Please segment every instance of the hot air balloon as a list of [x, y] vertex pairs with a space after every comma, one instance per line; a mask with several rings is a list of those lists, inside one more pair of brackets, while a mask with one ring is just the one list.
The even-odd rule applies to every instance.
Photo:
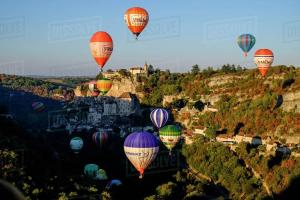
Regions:
[[159, 134], [160, 138], [163, 143], [170, 151], [170, 153], [171, 153], [173, 146], [174, 148], [180, 139], [181, 137], [181, 132], [179, 128], [177, 126], [173, 125], [167, 125], [159, 130]]
[[136, 37], [136, 40], [140, 34], [146, 26], [148, 22], [149, 18], [148, 12], [144, 9], [139, 7], [134, 7], [130, 8], [125, 12], [124, 17], [125, 22], [130, 30]]
[[78, 153], [79, 153], [83, 146], [83, 140], [79, 137], [75, 137], [71, 139], [70, 143], [70, 147], [73, 151], [73, 152], [77, 154]]
[[112, 188], [110, 187], [118, 186], [122, 185], [122, 182], [121, 181], [117, 179], [112, 179], [114, 180], [109, 181], [107, 184], [106, 188], [108, 189]]
[[95, 178], [97, 180], [107, 180], [108, 178], [106, 173], [105, 170], [101, 169], [100, 168], [97, 172], [97, 174]]
[[273, 52], [271, 50], [267, 49], [260, 49], [256, 51], [254, 57], [254, 61], [258, 68], [262, 76], [265, 77], [269, 68], [273, 62], [274, 58]]
[[158, 108], [159, 109], [154, 109], [150, 114], [151, 121], [152, 121], [155, 126], [159, 129], [163, 126], [165, 125], [168, 120], [169, 114], [168, 116], [168, 112], [167, 110]]
[[33, 102], [32, 105], [32, 109], [36, 112], [40, 112], [44, 110], [45, 108], [44, 104], [41, 102]]
[[104, 66], [106, 62], [107, 62], [111, 55], [113, 50], [113, 42], [111, 37], [108, 33], [104, 32], [97, 32], [91, 37], [90, 42], [90, 48], [92, 55], [99, 66], [102, 72]]
[[93, 80], [94, 81], [90, 81], [88, 84], [88, 87], [90, 92], [93, 92], [98, 90], [97, 87], [97, 81]]
[[12, 184], [4, 180], [0, 179], [0, 193], [1, 199], [18, 200], [24, 200], [26, 199], [20, 190]]
[[135, 132], [131, 134], [125, 139], [124, 146], [124, 150], [126, 155], [129, 160], [139, 172], [140, 174], [139, 178], [143, 178], [144, 171], [152, 162], [156, 157], [159, 150], [159, 143], [155, 136], [150, 133], [144, 131], [142, 132]]
[[247, 56], [247, 54], [252, 48], [255, 44], [256, 40], [254, 36], [250, 34], [243, 34], [238, 37], [237, 42], [239, 46], [243, 51], [245, 56]]
[[108, 139], [108, 134], [105, 132], [95, 132], [92, 137], [94, 142], [101, 148], [102, 148], [107, 141]]
[[111, 89], [112, 85], [112, 80], [105, 78], [102, 79], [97, 81], [97, 86], [98, 90], [103, 94], [101, 95], [104, 95]]
[[99, 168], [100, 167], [96, 164], [88, 164], [86, 165], [85, 165], [84, 169], [84, 173], [87, 177], [92, 178], [94, 179], [97, 175]]

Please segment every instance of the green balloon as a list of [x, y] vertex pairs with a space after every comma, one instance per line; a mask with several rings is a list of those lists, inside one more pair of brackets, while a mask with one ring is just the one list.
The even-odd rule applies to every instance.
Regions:
[[85, 165], [84, 169], [84, 173], [87, 177], [91, 178], [95, 178], [97, 175], [99, 168], [99, 166], [95, 164], [88, 164], [86, 165]]
[[168, 125], [166, 126], [165, 126], [159, 130], [159, 135], [161, 140], [166, 147], [170, 150], [172, 150], [172, 148], [174, 148], [180, 139], [181, 137], [181, 131], [177, 126], [173, 125]]

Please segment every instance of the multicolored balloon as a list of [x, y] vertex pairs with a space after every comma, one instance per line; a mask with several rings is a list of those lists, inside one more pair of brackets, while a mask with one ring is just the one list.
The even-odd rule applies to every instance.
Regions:
[[181, 137], [181, 132], [179, 128], [177, 126], [173, 125], [167, 125], [159, 130], [159, 137], [164, 145], [170, 150], [170, 154], [172, 150], [176, 145], [180, 139]]
[[136, 40], [140, 34], [144, 29], [148, 23], [149, 19], [149, 15], [147, 11], [143, 8], [137, 7], [132, 7], [127, 10], [124, 15], [124, 19], [126, 24], [130, 30], [136, 37]]
[[129, 160], [139, 172], [140, 174], [139, 178], [142, 178], [144, 174], [145, 169], [149, 166], [156, 157], [159, 150], [159, 143], [155, 136], [148, 132], [142, 131], [144, 132], [135, 132], [131, 134], [125, 139], [124, 146], [124, 150], [126, 155]]
[[88, 83], [88, 85], [89, 91], [92, 92], [97, 91], [97, 81], [95, 80], [91, 81]]
[[238, 37], [237, 42], [239, 46], [243, 51], [245, 56], [247, 56], [247, 54], [252, 48], [255, 44], [256, 40], [254, 36], [250, 34], [243, 34]]
[[97, 172], [97, 174], [95, 178], [97, 180], [107, 180], [108, 178], [106, 173], [105, 170], [101, 169], [100, 168]]
[[95, 132], [92, 137], [95, 144], [97, 144], [100, 148], [104, 148], [103, 147], [107, 141], [108, 139], [108, 134], [105, 132]]
[[40, 112], [44, 110], [45, 109], [45, 105], [41, 102], [33, 102], [32, 105], [32, 109], [36, 112]]
[[109, 181], [107, 184], [106, 188], [109, 189], [114, 186], [118, 186], [122, 185], [122, 182], [121, 181], [117, 179], [112, 179], [114, 180]]
[[272, 51], [268, 49], [260, 49], [256, 51], [254, 57], [254, 61], [258, 68], [262, 76], [265, 77], [267, 73], [268, 70], [272, 64], [274, 59], [274, 56]]
[[106, 32], [97, 32], [91, 37], [90, 42], [90, 48], [92, 55], [102, 71], [103, 68], [106, 63], [110, 57], [113, 51], [113, 41], [110, 35]]
[[158, 108], [159, 109], [155, 109], [150, 113], [150, 117], [153, 124], [159, 129], [166, 124], [166, 121], [167, 123], [169, 117], [168, 112], [167, 110]]
[[71, 139], [70, 143], [70, 147], [73, 151], [73, 152], [77, 154], [77, 153], [81, 152], [80, 151], [83, 147], [83, 140], [79, 137], [75, 137]]
[[87, 177], [92, 178], [94, 179], [97, 175], [99, 168], [100, 167], [96, 164], [88, 164], [86, 165], [85, 165], [84, 169], [84, 173]]
[[97, 87], [100, 92], [104, 95], [111, 89], [112, 85], [112, 80], [108, 79], [109, 78], [104, 78], [102, 79], [97, 81]]

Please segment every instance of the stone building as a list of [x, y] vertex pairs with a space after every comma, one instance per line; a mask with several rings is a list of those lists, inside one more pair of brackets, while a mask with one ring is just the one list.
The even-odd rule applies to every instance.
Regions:
[[133, 67], [129, 69], [129, 72], [133, 75], [143, 75], [148, 76], [148, 66], [146, 62], [144, 66], [145, 67]]

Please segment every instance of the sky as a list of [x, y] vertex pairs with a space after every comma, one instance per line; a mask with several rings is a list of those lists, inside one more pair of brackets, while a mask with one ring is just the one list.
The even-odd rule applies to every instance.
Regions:
[[[254, 68], [253, 57], [255, 50], [262, 48], [271, 49], [274, 53], [274, 65], [282, 64], [300, 66], [300, 0], [255, 0], [249, 1], [227, 0], [165, 0], [161, 1], [131, 0], [114, 1], [100, 0], [28, 0], [24, 1], [10, 0], [1, 0], [0, 13], [0, 73], [23, 75], [68, 76], [94, 76], [100, 71], [89, 51], [89, 40], [95, 31], [107, 31], [115, 41], [113, 53], [103, 70], [126, 68], [134, 66], [143, 66], [145, 62], [161, 69], [169, 69], [173, 72], [185, 72], [191, 70], [192, 65], [197, 64], [202, 68], [209, 66], [219, 67], [223, 64], [237, 64], [250, 68]], [[144, 7], [149, 13], [149, 23], [136, 42], [124, 22], [123, 15], [127, 9], [135, 6]], [[256, 38], [256, 44], [246, 58], [236, 42], [238, 36], [243, 33], [252, 33]]]

